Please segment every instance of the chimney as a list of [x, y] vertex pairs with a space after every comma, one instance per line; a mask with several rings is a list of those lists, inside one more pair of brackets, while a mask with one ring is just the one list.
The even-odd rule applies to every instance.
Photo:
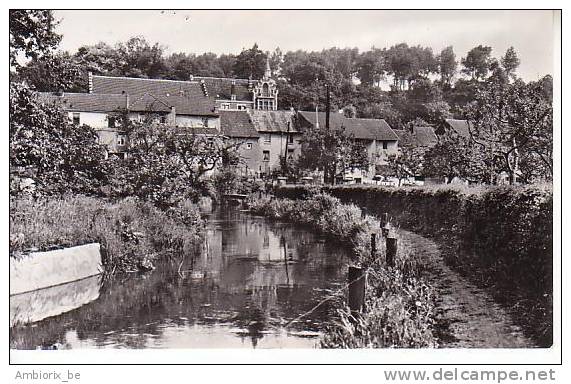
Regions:
[[88, 91], [89, 93], [93, 93], [93, 75], [91, 71], [89, 71], [88, 74]]
[[235, 81], [232, 81], [231, 86], [231, 100], [236, 100], [235, 87]]
[[200, 82], [201, 86], [204, 96], [208, 97], [208, 91], [205, 83], [204, 80], [201, 80]]
[[129, 95], [125, 93], [125, 100], [126, 110], [129, 111], [130, 106], [130, 102]]
[[193, 81], [194, 79], [194, 78], [193, 74], [190, 74], [189, 77], [189, 81]]
[[318, 107], [316, 104], [315, 110], [316, 118], [316, 122], [315, 127], [318, 128], [319, 128], [319, 122], [318, 111]]

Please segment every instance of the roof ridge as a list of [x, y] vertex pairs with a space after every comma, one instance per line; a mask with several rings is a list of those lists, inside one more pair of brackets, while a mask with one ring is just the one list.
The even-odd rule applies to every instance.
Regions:
[[173, 106], [168, 104], [167, 103], [157, 96], [150, 92], [146, 92], [143, 94], [138, 98], [131, 103], [134, 104], [135, 104], [145, 97], [147, 95], [152, 97], [157, 101], [161, 103], [167, 107], [170, 108]]
[[241, 78], [235, 78], [221, 77], [203, 76], [194, 76], [191, 78], [196, 79], [212, 79], [223, 80], [242, 81], [246, 81], [244, 82], [253, 81], [259, 81], [257, 80], [253, 80]]
[[166, 82], [183, 83], [194, 84], [198, 84], [198, 82], [189, 80], [179, 80], [163, 79], [145, 78], [141, 78], [122, 76], [113, 76], [97, 75], [93, 75], [94, 79], [96, 77], [114, 79], [127, 79], [131, 80], [150, 81], [159, 81]]

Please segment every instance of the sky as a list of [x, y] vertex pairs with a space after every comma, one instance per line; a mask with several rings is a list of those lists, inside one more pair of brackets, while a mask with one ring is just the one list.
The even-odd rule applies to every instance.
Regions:
[[302, 10], [294, 11], [231, 11], [213, 10], [161, 11], [111, 10], [103, 11], [75, 10], [71, 11], [55, 11], [55, 17], [61, 21], [56, 30], [64, 36], [59, 48], [73, 52], [82, 45], [90, 45], [102, 41], [112, 45], [136, 35], [144, 36], [151, 43], [157, 42], [166, 47], [167, 53], [177, 52], [196, 53], [212, 52], [217, 53], [236, 53], [257, 43], [263, 51], [273, 51], [277, 46], [284, 52], [300, 49], [308, 51], [334, 47], [356, 47], [363, 51], [373, 47], [382, 48], [403, 42], [431, 47], [436, 54], [449, 45], [453, 45], [458, 61], [472, 48], [481, 44], [493, 47], [492, 56], [500, 58], [509, 46], [514, 46], [522, 63], [517, 73], [526, 81], [535, 80], [547, 74], [553, 74], [553, 58], [554, 14], [550, 11], [367, 11]]

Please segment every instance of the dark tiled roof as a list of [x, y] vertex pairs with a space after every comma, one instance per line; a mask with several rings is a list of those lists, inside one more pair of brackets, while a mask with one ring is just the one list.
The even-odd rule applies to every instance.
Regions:
[[447, 119], [446, 118], [446, 123], [459, 135], [466, 138], [470, 137], [469, 125], [467, 120]]
[[295, 113], [291, 111], [275, 111], [253, 110], [248, 111], [251, 120], [255, 128], [259, 132], [298, 132], [294, 123], [294, 119]]
[[155, 98], [161, 100], [166, 104], [170, 106], [175, 106], [177, 114], [198, 115], [215, 115], [214, 110], [214, 99], [210, 97], [206, 97], [203, 91], [200, 83], [187, 81], [145, 79], [121, 77], [99, 76], [93, 75], [93, 94], [109, 93], [114, 94], [128, 94], [133, 100], [144, 95], [150, 95]]
[[438, 138], [432, 126], [428, 126], [420, 127], [422, 126], [413, 127], [413, 134], [416, 140], [420, 146], [429, 147], [435, 146], [438, 142]]
[[414, 147], [418, 146], [418, 142], [417, 141], [413, 135], [409, 130], [396, 130], [395, 128], [394, 132], [397, 134], [398, 138], [398, 143], [399, 147]]
[[[232, 82], [235, 82], [234, 91], [237, 101], [252, 101], [252, 94], [248, 89], [248, 81], [250, 80], [244, 79], [222, 78], [206, 77], [193, 77], [193, 80], [200, 82], [203, 81], [210, 97], [221, 99], [230, 100], [231, 98], [231, 94]], [[256, 81], [252, 80], [251, 81], [252, 90], [256, 86]]]
[[[347, 118], [338, 113], [330, 113], [330, 126], [334, 128], [344, 127], [347, 134], [352, 135], [357, 139], [379, 140], [390, 141], [394, 141], [398, 140], [398, 137], [389, 125], [382, 119], [373, 119]], [[315, 112], [301, 111], [298, 113], [308, 122], [313, 125], [315, 125], [317, 120]], [[319, 112], [318, 117], [320, 126], [325, 126], [326, 112]]]
[[248, 112], [244, 111], [220, 111], [220, 123], [222, 134], [232, 137], [251, 137], [255, 138], [260, 136], [250, 118]]
[[123, 110], [126, 106], [126, 96], [119, 94], [99, 94], [77, 93], [64, 93], [60, 96], [55, 93], [41, 92], [38, 94], [39, 100], [45, 103], [53, 103], [61, 105], [66, 111], [91, 112], [110, 112]]
[[163, 100], [151, 94], [146, 93], [146, 94], [140, 96], [131, 101], [130, 100], [129, 109], [134, 112], [170, 112], [171, 110], [170, 106]]

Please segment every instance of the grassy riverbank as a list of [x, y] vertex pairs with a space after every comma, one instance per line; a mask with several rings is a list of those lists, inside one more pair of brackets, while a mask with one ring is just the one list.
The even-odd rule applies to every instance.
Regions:
[[[478, 286], [489, 290], [495, 300], [511, 312], [515, 321], [542, 347], [550, 347], [553, 341], [552, 280], [553, 252], [553, 193], [551, 184], [521, 186], [458, 186], [448, 185], [425, 187], [403, 187], [397, 188], [361, 185], [333, 186], [324, 187], [324, 191], [338, 198], [345, 203], [353, 203], [375, 215], [387, 213], [402, 227], [434, 239], [439, 245], [448, 264]], [[316, 187], [297, 186], [280, 188], [275, 191], [277, 197], [303, 199], [314, 193]]]
[[420, 277], [424, 261], [419, 255], [411, 255], [403, 246], [399, 251], [394, 269], [385, 265], [384, 258], [384, 247], [380, 243], [375, 256], [371, 255], [370, 234], [379, 230], [379, 223], [371, 218], [363, 219], [359, 207], [343, 204], [338, 199], [323, 193], [317, 193], [300, 200], [262, 198], [251, 202], [251, 211], [276, 219], [283, 220], [305, 225], [316, 231], [350, 247], [354, 253], [356, 262], [368, 270], [366, 294], [366, 312], [358, 319], [353, 318], [348, 308], [342, 305], [338, 310], [338, 317], [331, 324], [321, 342], [322, 347], [328, 348], [401, 347], [430, 347], [436, 345], [436, 339], [433, 333], [434, 315], [434, 291]]
[[56, 199], [49, 198], [39, 199], [12, 199], [10, 206], [10, 256], [15, 257], [31, 251], [40, 251], [97, 242], [102, 245], [105, 270], [110, 273], [115, 272], [134, 271], [147, 267], [162, 256], [191, 252], [201, 240], [203, 232], [203, 223], [197, 207], [188, 201], [166, 210], [160, 210], [150, 203], [131, 198], [114, 202], [99, 198], [79, 196], [70, 196]]

